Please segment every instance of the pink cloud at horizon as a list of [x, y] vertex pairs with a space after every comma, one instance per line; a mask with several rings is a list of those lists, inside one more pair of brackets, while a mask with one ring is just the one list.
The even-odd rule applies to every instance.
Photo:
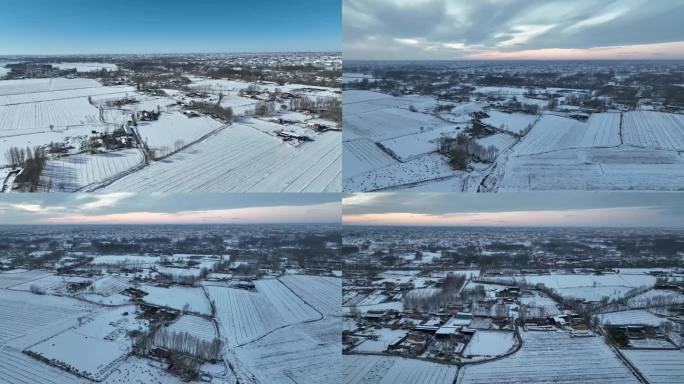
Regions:
[[281, 206], [189, 211], [173, 213], [155, 212], [134, 212], [91, 215], [79, 213], [54, 215], [44, 218], [41, 222], [51, 224], [184, 224], [272, 223], [282, 223], [335, 222], [340, 220], [340, 204], [329, 203], [309, 206]]
[[467, 59], [474, 60], [591, 60], [595, 59], [599, 60], [614, 59], [684, 59], [684, 41], [676, 42], [633, 45], [629, 45], [598, 47], [582, 49], [578, 48], [553, 48], [513, 51], [488, 51], [470, 54], [466, 56]]
[[596, 225], [611, 226], [619, 226], [628, 223], [637, 224], [641, 221], [647, 221], [658, 216], [659, 210], [639, 207], [631, 207], [627, 208], [607, 208], [603, 209], [531, 211], [485, 212], [460, 213], [439, 215], [435, 214], [413, 213], [404, 212], [359, 214], [343, 215], [343, 224], [362, 225], [432, 226], [592, 226]]

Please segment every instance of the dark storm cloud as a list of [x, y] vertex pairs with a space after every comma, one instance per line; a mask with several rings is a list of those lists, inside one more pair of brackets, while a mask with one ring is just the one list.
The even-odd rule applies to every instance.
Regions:
[[375, 59], [464, 58], [477, 53], [496, 51], [510, 52], [543, 49], [586, 49], [600, 47], [670, 43], [684, 40], [684, 2], [677, 0], [648, 1], [644, 0], [620, 0], [606, 1], [584, 0], [575, 1], [557, 0], [486, 0], [478, 1], [456, 0], [343, 0], [343, 42], [345, 59]]

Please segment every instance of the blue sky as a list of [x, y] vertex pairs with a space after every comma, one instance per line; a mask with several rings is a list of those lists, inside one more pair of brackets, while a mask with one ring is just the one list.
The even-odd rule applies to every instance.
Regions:
[[341, 51], [341, 0], [260, 0], [256, 1], [234, 0], [87, 0], [3, 0], [0, 6], [0, 55], [26, 54], [142, 53], [219, 52], [331, 51]]

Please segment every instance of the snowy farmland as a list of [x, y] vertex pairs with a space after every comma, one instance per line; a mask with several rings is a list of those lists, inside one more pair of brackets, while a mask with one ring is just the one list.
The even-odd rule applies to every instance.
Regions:
[[684, 382], [684, 352], [681, 350], [622, 350], [621, 352], [640, 373], [652, 384], [675, 384]]
[[564, 117], [546, 114], [514, 148], [506, 164], [505, 173], [498, 187], [500, 191], [544, 190], [680, 190], [684, 184], [684, 158], [675, 151], [680, 149], [684, 140], [683, 121], [680, 115], [645, 111], [592, 114], [586, 123]]
[[216, 318], [227, 349], [226, 354], [232, 362], [261, 382], [284, 383], [294, 382], [308, 384], [339, 381], [339, 365], [341, 322], [339, 310], [340, 304], [341, 279], [337, 278], [298, 275], [289, 275], [279, 279], [267, 279], [255, 281], [256, 291], [250, 291], [206, 284], [205, 289], [216, 306]]
[[42, 362], [38, 362], [34, 359], [18, 350], [12, 349], [8, 347], [0, 347], [0, 382], [4, 383], [15, 384], [85, 384], [91, 381], [80, 378], [62, 370]]
[[279, 329], [254, 342], [242, 346], [236, 349], [236, 355], [257, 378], [263, 383], [274, 383], [278, 384], [295, 383], [307, 384], [330, 383], [337, 383], [341, 382], [340, 347], [341, 323], [339, 319], [331, 318], [326, 318], [320, 321], [296, 324], [290, 327]]
[[537, 117], [536, 115], [517, 113], [506, 113], [495, 110], [490, 110], [486, 113], [490, 116], [482, 120], [482, 122], [496, 128], [518, 134], [522, 133], [526, 129], [533, 124]]
[[464, 355], [472, 357], [475, 356], [496, 356], [504, 354], [513, 348], [516, 342], [513, 333], [508, 331], [499, 331], [477, 330], [464, 351]]
[[52, 189], [57, 192], [73, 192], [90, 185], [104, 181], [109, 178], [118, 175], [143, 163], [144, 158], [140, 150], [135, 148], [118, 151], [97, 153], [92, 155], [86, 154], [81, 154], [69, 156], [52, 160], [49, 160], [43, 172], [43, 176], [49, 178], [52, 182]]
[[168, 327], [168, 330], [175, 333], [186, 333], [194, 335], [203, 340], [211, 342], [215, 338], [218, 336], [217, 331], [212, 321], [202, 317], [190, 315], [184, 315]]
[[452, 384], [457, 374], [457, 366], [440, 364], [417, 360], [395, 357], [350, 355], [344, 355], [342, 359], [343, 369], [343, 383], [350, 384]]
[[20, 348], [24, 348], [31, 344], [32, 340], [51, 335], [54, 331], [64, 329], [77, 323], [76, 318], [89, 312], [91, 307], [74, 299], [33, 295], [27, 292], [20, 292], [0, 291], [0, 306], [4, 309], [0, 313], [0, 343], [14, 345]]
[[[79, 322], [79, 326], [72, 328], [34, 345], [29, 348], [30, 353], [65, 369], [97, 381], [104, 379], [127, 356], [131, 346], [125, 332], [132, 331], [145, 331], [148, 326], [147, 320], [135, 319], [130, 313], [135, 311], [135, 305], [129, 305], [104, 312]], [[78, 344], [90, 352], [84, 355], [81, 348], [74, 348], [74, 344]]]
[[520, 281], [524, 281], [531, 284], [543, 284], [547, 287], [552, 289], [564, 297], [582, 299], [588, 301], [600, 301], [604, 296], [613, 299], [621, 297], [629, 291], [635, 288], [651, 287], [656, 283], [656, 278], [646, 273], [628, 273], [596, 275], [588, 274], [571, 274], [553, 273], [546, 275], [526, 275], [523, 277], [504, 277], [497, 280], [503, 283], [512, 279]]
[[207, 286], [206, 289], [212, 299], [216, 304], [217, 318], [227, 345], [235, 346], [247, 344], [276, 329], [296, 323], [318, 319], [322, 316], [294, 294], [283, 284], [277, 280], [263, 280], [257, 282], [257, 291], [253, 292], [237, 289], [214, 286]]
[[340, 136], [339, 132], [325, 132], [315, 136], [314, 141], [295, 147], [283, 143], [280, 139], [258, 131], [248, 126], [237, 123], [198, 143], [121, 179], [102, 189], [102, 191], [131, 191], [188, 192], [192, 191], [219, 192], [274, 192], [339, 191], [341, 187], [341, 160]]
[[168, 154], [173, 151], [188, 145], [222, 126], [220, 122], [205, 116], [190, 118], [177, 111], [167, 113], [163, 113], [159, 120], [150, 122], [143, 122], [138, 125], [137, 130], [139, 135], [149, 148], [159, 152], [159, 155]]
[[530, 331], [521, 333], [523, 344], [521, 350], [506, 358], [492, 362], [467, 366], [459, 373], [458, 384], [490, 383], [494, 382], [512, 384], [533, 383], [576, 383], [580, 382], [623, 383], [638, 383], [636, 379], [608, 346], [599, 337], [573, 338], [567, 332], [539, 332]]
[[[524, 98], [525, 87], [475, 87], [469, 102], [451, 103], [447, 111], [439, 109], [446, 104], [435, 97], [412, 95], [396, 96], [364, 90], [349, 90], [344, 92], [344, 136], [343, 141], [344, 173], [343, 190], [348, 192], [393, 189], [410, 189], [414, 191], [434, 191], [511, 192], [529, 190], [681, 190], [684, 185], [684, 118], [681, 114], [642, 110], [610, 110], [583, 114], [566, 105], [558, 109], [548, 110], [545, 99]], [[468, 132], [468, 126], [477, 119], [474, 112], [488, 114], [479, 121], [489, 130], [483, 135], [478, 134], [473, 138], [484, 147], [492, 145], [500, 151], [490, 167], [473, 161], [467, 170], [455, 171], [447, 164], [445, 156], [436, 156], [443, 161], [443, 171], [437, 171], [434, 157], [429, 153], [436, 151], [438, 137], [453, 136], [460, 132]], [[537, 104], [540, 108], [536, 115], [513, 110], [498, 98], [510, 101], [513, 97], [526, 104]], [[566, 95], [568, 90], [549, 88], [544, 91]]]
[[152, 286], [142, 286], [140, 289], [148, 293], [144, 298], [147, 303], [159, 306], [172, 308], [178, 310], [182, 310], [187, 306], [188, 311], [203, 315], [212, 315], [212, 310], [209, 301], [201, 288], [171, 287], [167, 288]]
[[[128, 85], [103, 85], [96, 80], [80, 78], [29, 79], [0, 81], [0, 167], [22, 165], [5, 155], [10, 149], [41, 148], [48, 151], [46, 167], [29, 188], [12, 178], [3, 178], [2, 190], [95, 191], [114, 183], [113, 189], [122, 188], [128, 191], [254, 191], [259, 192], [340, 191], [342, 168], [339, 125], [299, 106], [287, 110], [286, 101], [301, 98], [339, 100], [339, 91], [333, 88], [298, 85], [211, 79], [192, 77], [188, 88], [150, 92]], [[56, 63], [56, 67], [84, 72], [115, 71], [118, 65], [103, 63]], [[271, 100], [271, 94], [285, 95], [271, 114], [260, 118], [253, 117], [257, 104]], [[213, 112], [199, 111], [196, 102], [232, 109], [235, 125]], [[250, 96], [254, 89], [261, 93], [260, 97]], [[220, 170], [220, 175], [208, 172]]]

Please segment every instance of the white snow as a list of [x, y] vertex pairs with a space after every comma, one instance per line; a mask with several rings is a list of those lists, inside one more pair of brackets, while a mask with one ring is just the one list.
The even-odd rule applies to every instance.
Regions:
[[92, 184], [102, 182], [109, 178], [114, 177], [142, 163], [144, 158], [140, 150], [136, 148], [130, 148], [116, 151], [104, 152], [98, 152], [95, 154], [80, 154], [68, 156], [48, 161], [43, 171], [42, 176], [50, 179], [52, 183], [52, 189], [55, 191], [65, 191], [72, 192]]
[[516, 384], [555, 383], [576, 383], [580, 382], [591, 383], [637, 383], [636, 379], [604, 342], [600, 337], [573, 338], [566, 332], [529, 332], [520, 332], [524, 342], [521, 350], [506, 358], [492, 362], [466, 366], [459, 374], [459, 384], [489, 383]]
[[667, 319], [659, 317], [645, 310], [631, 310], [627, 311], [615, 312], [601, 314], [597, 316], [601, 324], [608, 325], [645, 325], [658, 326], [668, 321]]
[[684, 382], [684, 352], [681, 350], [635, 350], [623, 349], [621, 352], [651, 384], [674, 384]]
[[168, 288], [144, 285], [139, 288], [149, 294], [143, 297], [144, 302], [156, 305], [181, 310], [187, 305], [190, 312], [207, 315], [211, 315], [211, 306], [204, 292], [201, 288], [190, 288], [173, 286]]
[[183, 315], [168, 327], [169, 331], [180, 333], [183, 332], [191, 334], [203, 340], [210, 342], [214, 340], [218, 335], [215, 327], [212, 321], [202, 317], [190, 315]]
[[495, 128], [514, 133], [521, 133], [529, 126], [531, 126], [538, 117], [537, 115], [518, 113], [507, 113], [496, 110], [490, 110], [486, 112], [490, 116], [482, 120], [482, 122]]
[[294, 147], [277, 138], [241, 124], [234, 124], [203, 141], [123, 178], [102, 189], [102, 191], [127, 191], [186, 192], [190, 191], [221, 192], [264, 192], [339, 191], [341, 187], [341, 149], [339, 132], [325, 132], [315, 136], [313, 141]]
[[503, 331], [477, 330], [467, 345], [463, 353], [466, 356], [493, 356], [502, 355], [511, 349], [512, 349], [515, 343], [513, 332]]
[[457, 374], [457, 366], [447, 365], [412, 359], [394, 357], [351, 355], [342, 355], [343, 373], [343, 383], [348, 384], [452, 384]]
[[222, 332], [222, 336], [228, 345], [235, 346], [250, 342], [277, 328], [287, 325], [320, 318], [320, 314], [290, 291], [287, 287], [277, 280], [262, 280], [255, 282], [258, 292], [214, 286], [206, 286], [207, 291], [211, 298], [216, 304], [216, 317]]
[[177, 111], [167, 113], [162, 113], [158, 121], [142, 122], [138, 123], [137, 129], [142, 140], [146, 142], [149, 148], [159, 152], [157, 156], [168, 154], [177, 149], [179, 149], [222, 126], [223, 124], [209, 117], [204, 116], [189, 118]]

